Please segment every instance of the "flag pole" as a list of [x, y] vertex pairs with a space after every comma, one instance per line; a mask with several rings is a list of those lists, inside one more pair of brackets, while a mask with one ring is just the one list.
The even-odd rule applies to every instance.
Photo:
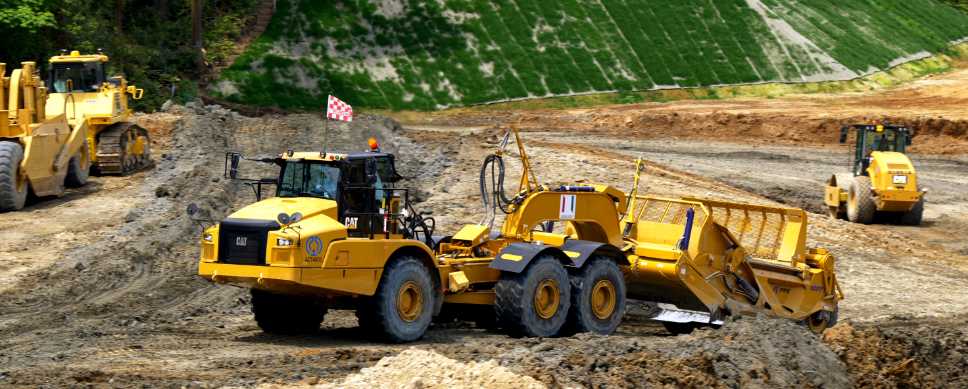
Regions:
[[327, 114], [327, 116], [325, 125], [324, 136], [324, 149], [323, 151], [325, 156], [325, 154], [327, 149], [328, 135], [328, 128], [329, 118]]

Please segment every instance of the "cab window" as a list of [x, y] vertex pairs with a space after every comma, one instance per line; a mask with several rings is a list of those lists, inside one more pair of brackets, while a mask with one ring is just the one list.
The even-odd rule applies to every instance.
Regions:
[[[70, 92], [77, 93], [96, 92], [100, 88], [103, 76], [102, 71], [102, 67], [100, 63], [74, 63], [70, 64], [54, 64], [55, 68], [51, 71], [51, 93], [66, 93]], [[72, 90], [68, 90], [68, 80], [70, 80]]]
[[312, 197], [335, 200], [337, 195], [337, 184], [339, 177], [339, 169], [335, 163], [305, 162], [297, 162], [293, 163], [286, 163], [277, 191], [277, 197]]

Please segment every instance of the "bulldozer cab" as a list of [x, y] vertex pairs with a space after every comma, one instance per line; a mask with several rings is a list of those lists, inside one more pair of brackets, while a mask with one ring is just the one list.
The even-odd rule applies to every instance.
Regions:
[[51, 64], [50, 77], [50, 93], [86, 93], [98, 91], [107, 78], [105, 64], [101, 62], [56, 62]]
[[856, 175], [864, 175], [870, 163], [871, 152], [892, 152], [905, 153], [905, 147], [911, 144], [911, 130], [904, 126], [870, 124], [872, 125], [855, 125], [842, 127], [841, 143], [846, 143], [851, 131], [855, 131], [852, 169]]

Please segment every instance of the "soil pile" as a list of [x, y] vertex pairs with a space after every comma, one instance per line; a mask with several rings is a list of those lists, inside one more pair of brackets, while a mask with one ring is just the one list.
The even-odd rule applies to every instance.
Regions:
[[514, 368], [539, 379], [550, 387], [638, 388], [643, 387], [712, 388], [850, 388], [851, 383], [844, 364], [807, 329], [787, 321], [764, 318], [733, 317], [720, 330], [702, 329], [687, 335], [646, 338], [581, 334], [569, 338], [543, 339], [529, 348], [518, 348], [497, 356], [502, 365]]
[[480, 388], [485, 389], [512, 388], [533, 389], [546, 388], [542, 384], [530, 377], [520, 376], [499, 365], [496, 361], [492, 360], [482, 363], [471, 362], [462, 363], [433, 352], [419, 349], [408, 349], [396, 356], [383, 358], [372, 367], [363, 369], [357, 374], [350, 375], [338, 383], [318, 385], [317, 389], [387, 388], [418, 389]]
[[823, 341], [844, 361], [856, 387], [875, 388], [968, 388], [968, 318], [961, 317], [932, 319], [898, 318], [873, 326], [855, 325], [843, 323], [825, 332], [822, 337]]

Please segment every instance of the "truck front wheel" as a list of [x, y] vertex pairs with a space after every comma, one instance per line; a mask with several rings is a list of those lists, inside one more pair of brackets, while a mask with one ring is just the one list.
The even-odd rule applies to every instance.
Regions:
[[365, 298], [361, 301], [356, 313], [361, 327], [367, 334], [371, 334], [379, 340], [398, 343], [414, 341], [423, 335], [431, 322], [434, 306], [433, 280], [428, 269], [417, 258], [410, 256], [398, 256], [390, 260], [385, 268], [374, 296]]
[[279, 295], [256, 289], [251, 289], [252, 299], [252, 311], [255, 315], [255, 319], [260, 328], [267, 333], [290, 335], [308, 334], [318, 331], [326, 313], [327, 309], [316, 306], [312, 296]]

